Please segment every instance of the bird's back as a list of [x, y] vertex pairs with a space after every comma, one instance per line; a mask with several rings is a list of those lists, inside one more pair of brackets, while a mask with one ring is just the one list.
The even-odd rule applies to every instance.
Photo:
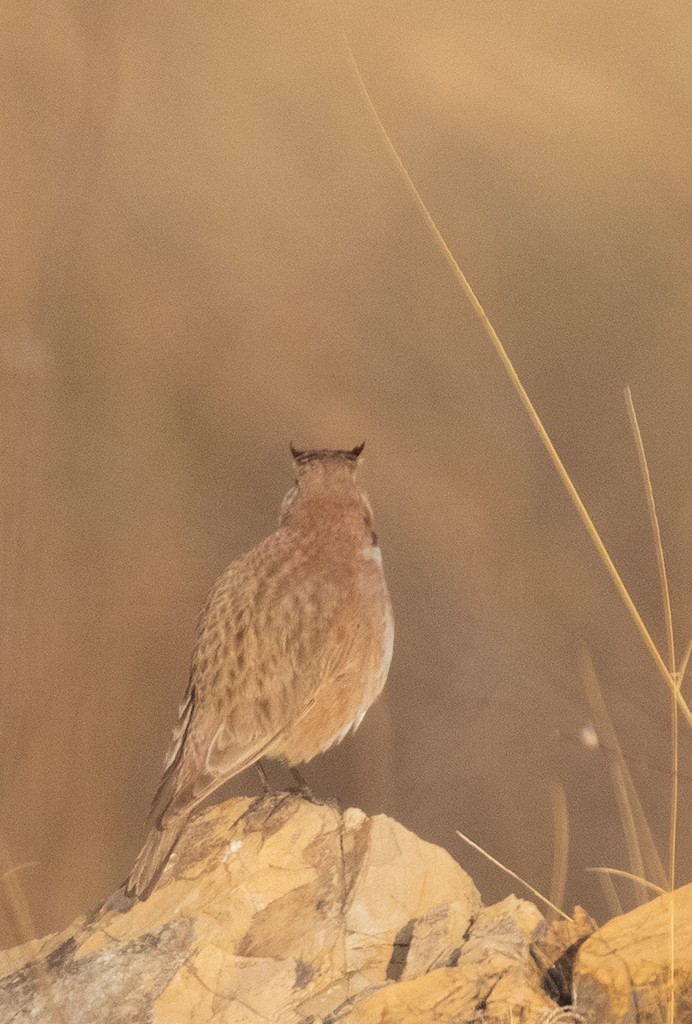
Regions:
[[152, 830], [128, 883], [128, 890], [140, 895], [150, 892], [190, 811], [222, 783], [264, 756], [279, 758], [293, 766], [309, 760], [355, 728], [384, 685], [392, 655], [393, 619], [369, 502], [355, 482], [355, 465], [360, 449], [349, 452], [294, 453], [298, 481], [284, 500], [279, 528], [245, 555], [233, 562], [214, 584], [200, 615], [189, 680], [151, 814]]

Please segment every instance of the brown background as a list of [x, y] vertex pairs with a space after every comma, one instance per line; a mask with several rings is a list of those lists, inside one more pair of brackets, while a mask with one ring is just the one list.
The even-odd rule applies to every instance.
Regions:
[[[612, 778], [613, 755], [579, 741], [592, 715], [585, 694], [586, 657], [591, 657], [660, 854], [666, 857], [670, 787], [669, 698], [477, 323], [413, 207], [368, 117], [345, 53], [336, 6], [292, 0], [203, 4], [5, 0], [1, 5], [0, 285], [2, 582], [0, 812], [5, 870], [16, 864], [36, 932], [53, 929], [105, 896], [125, 876], [144, 836], [144, 820], [186, 675], [196, 614], [208, 586], [225, 563], [270, 531], [291, 476], [286, 446], [368, 446], [363, 478], [375, 507], [397, 619], [396, 650], [388, 690], [356, 735], [306, 770], [316, 790], [397, 819], [447, 848], [473, 873], [488, 901], [517, 887], [455, 838], [459, 827], [547, 893], [553, 865], [553, 789], [566, 788], [571, 836], [567, 899], [602, 914], [611, 909], [588, 865], [630, 868]], [[692, 632], [690, 321], [692, 14], [685, 3], [457, 2], [348, 0], [342, 18], [373, 100], [440, 227], [485, 304], [657, 640], [664, 636], [650, 531], [622, 393], [631, 384], [647, 446], [668, 559], [678, 642], [683, 650]], [[690, 731], [683, 727], [679, 881], [691, 880]], [[24, 938], [3, 895], [0, 936], [4, 944]], [[258, 791], [251, 772], [235, 781], [234, 792]], [[617, 883], [625, 907], [636, 895], [627, 883]]]

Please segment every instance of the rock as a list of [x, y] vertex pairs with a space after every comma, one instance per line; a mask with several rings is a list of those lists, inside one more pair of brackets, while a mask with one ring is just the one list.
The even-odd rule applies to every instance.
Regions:
[[399, 1024], [428, 1024], [433, 1021], [463, 1024], [482, 1020], [484, 1024], [525, 1024], [537, 1022], [556, 1008], [541, 990], [539, 975], [531, 959], [531, 942], [535, 929], [543, 919], [535, 906], [511, 896], [498, 905], [480, 910], [452, 964], [416, 974], [393, 986], [370, 989], [350, 998], [345, 1005], [327, 1019], [328, 1024], [379, 1024], [384, 1021]]
[[[534, 904], [512, 897], [485, 908], [472, 881], [446, 852], [420, 839], [389, 818], [307, 801], [290, 793], [256, 799], [235, 799], [207, 810], [190, 822], [155, 891], [145, 903], [131, 900], [119, 888], [105, 903], [58, 934], [0, 953], [0, 1022], [76, 1024], [313, 1024], [544, 1024], [573, 1021], [607, 1024], [635, 1021], [627, 1014], [635, 984], [641, 1007], [665, 975], [665, 906], [657, 901], [602, 928], [583, 941], [594, 925], [585, 914], [573, 924], [547, 926]], [[679, 980], [689, 985], [692, 917], [688, 887], [677, 900], [680, 957]], [[577, 1004], [573, 1011], [556, 1005], [570, 996], [573, 956], [580, 943], [575, 969]], [[552, 989], [548, 969], [565, 971], [562, 990]]]
[[[671, 995], [671, 956], [670, 929], [672, 896], [667, 893], [628, 913], [610, 920], [582, 944], [574, 961], [573, 982], [575, 1002], [589, 1024], [660, 1024], [668, 1019]], [[675, 1024], [690, 1024], [692, 1020], [692, 884], [676, 890], [673, 895], [675, 903]]]
[[120, 889], [108, 901], [61, 934], [1, 955], [0, 973], [10, 975], [0, 982], [0, 1022], [14, 1013], [13, 1024], [38, 1019], [70, 1020], [70, 1024], [111, 1021], [206, 1021], [256, 1024], [260, 1020], [293, 1024], [310, 1017], [319, 1019], [362, 990], [389, 983], [411, 971], [410, 955], [421, 970], [454, 959], [482, 903], [474, 884], [445, 851], [424, 842], [387, 817], [368, 818], [358, 810], [341, 811], [284, 794], [258, 800], [239, 799], [211, 808], [189, 824], [154, 894], [144, 903], [127, 900]]
[[583, 908], [576, 906], [570, 919], [558, 918], [537, 928], [532, 948], [532, 955], [541, 973], [545, 990], [554, 1000], [562, 1005], [571, 998], [574, 959], [583, 941], [597, 929], [597, 924]]

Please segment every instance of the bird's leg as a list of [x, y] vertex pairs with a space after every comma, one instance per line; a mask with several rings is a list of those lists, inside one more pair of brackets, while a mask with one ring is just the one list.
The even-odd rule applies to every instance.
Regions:
[[312, 802], [316, 802], [315, 797], [306, 780], [296, 767], [290, 767], [290, 772], [296, 784], [297, 791], [303, 798]]
[[263, 793], [264, 796], [273, 795], [274, 791], [270, 783], [266, 772], [262, 764], [261, 760], [258, 760], [255, 765], [259, 774]]
[[337, 811], [339, 815], [343, 814], [344, 808], [340, 800], [332, 797], [320, 798], [316, 797], [305, 779], [298, 769], [294, 767], [290, 767], [289, 769], [297, 785], [292, 792], [296, 793], [306, 800], [316, 805], [330, 807]]

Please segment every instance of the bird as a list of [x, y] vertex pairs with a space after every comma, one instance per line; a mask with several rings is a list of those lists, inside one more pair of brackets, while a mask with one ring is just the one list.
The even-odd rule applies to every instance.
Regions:
[[278, 760], [294, 770], [342, 740], [358, 726], [386, 683], [393, 651], [394, 621], [371, 504], [355, 478], [364, 443], [350, 450], [330, 449], [298, 450], [290, 443], [295, 482], [282, 501], [277, 529], [227, 568], [212, 586], [199, 618], [189, 678], [149, 816], [149, 833], [125, 885], [126, 894], [145, 901], [153, 892], [192, 811], [225, 782], [264, 758]]

